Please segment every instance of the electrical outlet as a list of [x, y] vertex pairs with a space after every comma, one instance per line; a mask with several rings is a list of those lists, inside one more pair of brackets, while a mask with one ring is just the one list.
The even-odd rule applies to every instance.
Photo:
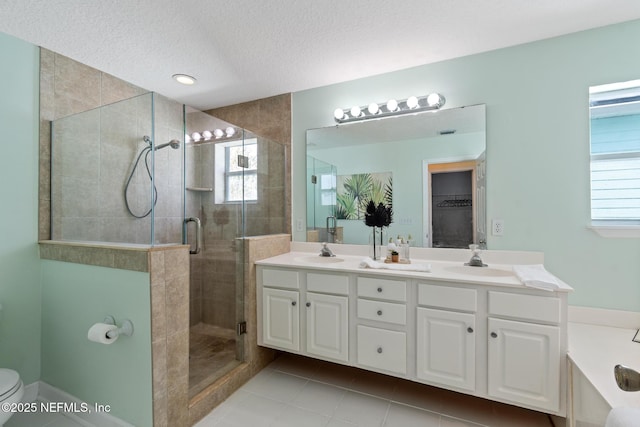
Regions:
[[492, 222], [492, 235], [495, 236], [502, 236], [504, 233], [504, 220], [500, 219], [493, 219]]
[[302, 219], [297, 219], [296, 224], [296, 231], [300, 232], [304, 231], [304, 224]]

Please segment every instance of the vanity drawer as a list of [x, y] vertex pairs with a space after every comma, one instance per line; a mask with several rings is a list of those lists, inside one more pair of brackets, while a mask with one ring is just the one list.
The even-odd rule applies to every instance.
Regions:
[[471, 312], [477, 312], [477, 291], [474, 289], [461, 288], [449, 286], [442, 286], [427, 284], [419, 284], [418, 297], [418, 301], [419, 305]]
[[357, 362], [362, 365], [402, 374], [406, 374], [406, 334], [402, 332], [391, 331], [387, 330], [359, 325], [357, 328]]
[[529, 320], [556, 323], [560, 323], [560, 300], [557, 298], [515, 294], [500, 292], [489, 292], [489, 313], [490, 315]]
[[360, 299], [357, 300], [357, 314], [358, 318], [385, 322], [402, 325], [406, 325], [406, 307], [404, 304], [392, 303], [372, 300]]
[[357, 296], [361, 297], [378, 299], [402, 302], [406, 302], [406, 281], [384, 279], [364, 277], [357, 277]]
[[291, 289], [299, 289], [299, 273], [293, 270], [289, 270], [266, 268], [262, 268], [262, 285], [268, 287], [275, 287]]
[[343, 295], [348, 295], [349, 291], [349, 280], [348, 276], [344, 275], [310, 273], [307, 274], [307, 290], [311, 292], [327, 293]]

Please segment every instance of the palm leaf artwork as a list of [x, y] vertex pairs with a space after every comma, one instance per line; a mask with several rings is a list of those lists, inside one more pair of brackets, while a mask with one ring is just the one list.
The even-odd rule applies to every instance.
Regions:
[[357, 209], [355, 203], [355, 199], [348, 194], [344, 193], [338, 193], [336, 199], [337, 204], [336, 205], [335, 215], [337, 219], [357, 219]]
[[357, 210], [355, 219], [361, 219], [363, 212], [363, 207], [362, 205], [363, 201], [369, 198], [373, 181], [370, 173], [366, 173], [362, 174], [354, 174], [344, 180], [344, 191], [352, 197]]
[[351, 219], [360, 220], [364, 219], [368, 202], [372, 200], [376, 205], [380, 203], [386, 206], [392, 206], [392, 184], [390, 171], [383, 173], [366, 173], [341, 176], [338, 179], [336, 217], [339, 219]]

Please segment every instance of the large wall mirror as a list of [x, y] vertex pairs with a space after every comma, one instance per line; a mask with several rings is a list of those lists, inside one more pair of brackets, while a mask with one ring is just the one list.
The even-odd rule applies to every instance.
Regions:
[[485, 105], [470, 106], [398, 116], [308, 130], [306, 134], [307, 154], [307, 241], [323, 241], [335, 243], [367, 244], [370, 232], [363, 219], [368, 200], [393, 206], [393, 222], [386, 231], [389, 237], [411, 239], [413, 245], [426, 247], [465, 248], [472, 243], [486, 244], [486, 221], [485, 204], [486, 182], [486, 118]]

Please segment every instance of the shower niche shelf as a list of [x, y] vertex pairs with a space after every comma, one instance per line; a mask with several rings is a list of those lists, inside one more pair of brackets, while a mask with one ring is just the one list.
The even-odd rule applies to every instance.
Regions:
[[205, 187], [187, 187], [185, 188], [189, 191], [200, 192], [213, 192], [213, 188]]

